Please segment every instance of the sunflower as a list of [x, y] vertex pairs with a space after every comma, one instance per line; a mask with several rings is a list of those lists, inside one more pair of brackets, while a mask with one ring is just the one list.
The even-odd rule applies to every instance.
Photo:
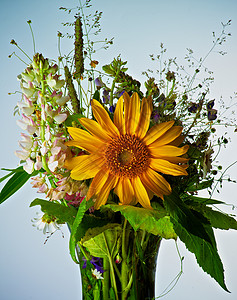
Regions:
[[182, 131], [182, 126], [173, 126], [175, 121], [170, 121], [154, 125], [149, 129], [151, 113], [152, 113], [152, 101], [151, 97], [140, 99], [137, 93], [134, 93], [131, 98], [126, 92], [118, 100], [112, 121], [109, 115], [103, 106], [96, 100], [92, 100], [91, 103], [93, 114], [96, 121], [86, 118], [79, 118], [81, 124], [86, 130], [71, 127], [67, 128], [73, 140], [67, 142], [66, 145], [71, 146], [75, 146], [86, 151], [88, 154], [70, 158], [66, 160], [65, 167], [71, 171], [71, 177], [76, 180], [84, 180], [93, 178], [87, 194], [87, 200], [94, 196], [95, 200], [94, 208], [98, 210], [100, 206], [105, 204], [112, 188], [117, 195], [122, 205], [134, 205], [139, 202], [144, 208], [151, 208], [150, 200], [154, 194], [163, 199], [163, 196], [171, 193], [171, 189], [170, 185], [161, 174], [167, 174], [175, 176], [187, 175], [186, 168], [188, 159], [180, 157], [187, 152], [189, 146], [177, 147], [182, 141], [181, 133]]

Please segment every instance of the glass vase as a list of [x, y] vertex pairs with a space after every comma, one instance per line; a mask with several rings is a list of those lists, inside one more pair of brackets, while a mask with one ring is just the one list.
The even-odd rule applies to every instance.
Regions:
[[[149, 234], [143, 231], [134, 231], [131, 227], [122, 232], [122, 234], [118, 236], [118, 240], [114, 243], [114, 247], [117, 247], [115, 252], [111, 251], [112, 255], [105, 255], [101, 257], [97, 257], [90, 255], [90, 250], [89, 246], [88, 248], [78, 247], [78, 256], [80, 263], [80, 267], [82, 283], [82, 299], [87, 300], [91, 299], [96, 300], [148, 300], [155, 299], [155, 280], [157, 257], [160, 244], [161, 238], [152, 234]], [[94, 253], [95, 249], [94, 248], [91, 252]]]

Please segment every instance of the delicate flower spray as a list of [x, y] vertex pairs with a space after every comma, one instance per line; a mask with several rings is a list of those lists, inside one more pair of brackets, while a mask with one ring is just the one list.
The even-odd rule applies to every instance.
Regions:
[[[197, 84], [196, 79], [198, 73], [203, 70], [203, 60], [196, 65], [192, 76], [183, 75], [175, 60], [169, 60], [159, 72], [159, 79], [155, 78], [150, 70], [143, 72], [147, 78], [142, 89], [141, 83], [127, 73], [126, 63], [120, 56], [98, 70], [100, 63], [96, 59], [95, 44], [87, 33], [92, 32], [97, 36], [100, 31], [101, 11], [85, 17], [84, 12], [90, 5], [88, 0], [80, 7], [73, 23], [75, 30], [74, 49], [69, 55], [59, 58], [59, 65], [37, 53], [22, 74], [18, 76], [22, 96], [16, 107], [21, 117], [17, 122], [23, 131], [16, 154], [20, 159], [21, 165], [3, 178], [10, 177], [0, 195], [1, 203], [7, 199], [31, 178], [32, 188], [38, 188], [37, 192], [45, 195], [46, 199], [36, 198], [30, 206], [40, 205], [43, 214], [33, 219], [34, 226], [46, 234], [50, 234], [61, 228], [62, 224], [67, 224], [71, 233], [69, 247], [72, 258], [81, 268], [83, 295], [85, 299], [154, 299], [154, 268], [161, 239], [180, 239], [195, 256], [200, 267], [214, 278], [224, 290], [228, 291], [224, 279], [224, 269], [217, 250], [213, 228], [237, 229], [236, 219], [214, 208], [224, 203], [211, 197], [217, 186], [223, 182], [224, 174], [219, 167], [215, 168], [215, 144], [221, 149], [229, 141], [225, 136], [217, 137], [215, 125], [231, 126], [231, 122], [224, 122], [215, 106], [215, 100], [207, 98], [212, 78], [206, 77]], [[225, 29], [229, 22], [223, 26], [222, 34], [214, 41], [214, 46], [220, 45], [226, 36]], [[157, 56], [151, 55], [152, 60], [161, 62], [166, 49], [161, 43], [161, 54]], [[204, 198], [197, 195], [200, 190], [207, 190], [210, 196]], [[104, 39], [102, 48], [107, 49], [113, 40]], [[64, 34], [58, 33], [59, 45]], [[189, 49], [188, 61], [192, 60], [192, 53]], [[179, 253], [181, 264], [181, 276], [183, 259]], [[10, 42], [19, 48], [16, 41]], [[11, 186], [16, 187], [12, 193]]]

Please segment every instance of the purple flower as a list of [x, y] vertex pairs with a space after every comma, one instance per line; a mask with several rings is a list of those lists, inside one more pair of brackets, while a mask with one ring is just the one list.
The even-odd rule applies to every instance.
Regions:
[[215, 102], [214, 98], [213, 100], [210, 100], [207, 104], [207, 109], [210, 110], [213, 108], [214, 104], [214, 100]]
[[[103, 273], [104, 272], [102, 263], [102, 259], [98, 257], [92, 257], [92, 260], [91, 258], [90, 262], [95, 268], [96, 269], [101, 273]], [[84, 269], [85, 269], [87, 265], [87, 261], [85, 257], [81, 258], [83, 259], [84, 263], [82, 267]]]
[[103, 97], [103, 101], [104, 103], [108, 103], [110, 100], [109, 91], [108, 90], [104, 90], [103, 92], [103, 96], [101, 97]]
[[97, 77], [95, 80], [95, 84], [98, 89], [99, 89], [104, 86], [104, 85], [100, 77]]
[[198, 111], [199, 105], [199, 104], [191, 102], [191, 106], [189, 108], [188, 106], [188, 111], [191, 113], [196, 113], [197, 109]]
[[113, 105], [109, 107], [109, 111], [112, 113], [114, 113], [115, 109], [115, 106]]
[[215, 120], [217, 117], [217, 110], [215, 109], [209, 109], [208, 112], [208, 120], [211, 121]]

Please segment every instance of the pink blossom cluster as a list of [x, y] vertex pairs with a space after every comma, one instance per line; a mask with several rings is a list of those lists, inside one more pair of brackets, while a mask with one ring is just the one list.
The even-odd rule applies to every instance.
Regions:
[[64, 199], [71, 205], [78, 207], [83, 199], [84, 199], [88, 191], [88, 188], [85, 182], [80, 181], [76, 181], [70, 178], [70, 176], [68, 177], [64, 177], [61, 175], [57, 175], [57, 180], [56, 187], [50, 187], [47, 183], [47, 176], [41, 176], [36, 176], [32, 178], [33, 180], [31, 183], [34, 188], [38, 188], [38, 192], [41, 193], [45, 193], [47, 197], [51, 199], [49, 200], [59, 200]]
[[64, 144], [66, 134], [66, 130], [61, 124], [68, 118], [68, 110], [67, 103], [69, 96], [63, 94], [62, 89], [66, 83], [57, 73], [59, 67], [55, 64], [50, 64], [48, 59], [44, 59], [41, 54], [36, 54], [32, 62], [19, 77], [22, 94], [22, 99], [17, 104], [22, 117], [17, 123], [26, 133], [21, 133], [22, 140], [18, 142], [21, 149], [14, 153], [25, 163], [23, 167], [27, 173], [32, 174], [34, 170], [39, 170], [42, 168], [48, 172], [57, 172], [64, 164], [67, 154], [67, 148]]

